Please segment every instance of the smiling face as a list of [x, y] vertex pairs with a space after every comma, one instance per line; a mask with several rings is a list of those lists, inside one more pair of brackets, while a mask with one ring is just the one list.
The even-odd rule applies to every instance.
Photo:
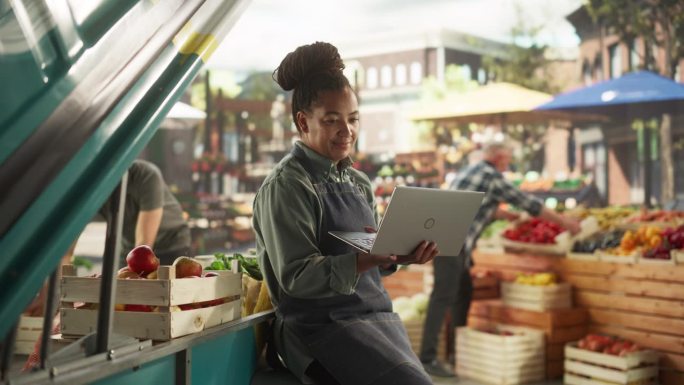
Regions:
[[350, 88], [346, 87], [342, 90], [320, 92], [317, 99], [308, 112], [302, 111], [297, 112], [297, 122], [300, 129], [302, 141], [309, 147], [321, 155], [335, 162], [339, 161], [349, 156], [353, 150], [357, 137], [359, 125], [359, 115], [357, 98]]

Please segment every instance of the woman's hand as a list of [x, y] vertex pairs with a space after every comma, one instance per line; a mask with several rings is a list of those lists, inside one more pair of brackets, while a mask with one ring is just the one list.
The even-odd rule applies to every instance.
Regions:
[[360, 252], [362, 253], [357, 253], [357, 273], [361, 273], [371, 269], [377, 266], [380, 266], [386, 269], [393, 264], [397, 263], [397, 255], [378, 255], [366, 253]]
[[390, 265], [395, 264], [423, 264], [432, 260], [439, 252], [439, 251], [435, 242], [422, 241], [410, 255], [397, 256], [395, 255], [377, 255], [365, 253], [357, 253], [357, 272], [360, 273], [364, 272], [374, 267], [379, 266], [386, 268]]
[[424, 240], [419, 244], [411, 255], [399, 256], [397, 258], [397, 263], [402, 264], [424, 264], [430, 261], [440, 253], [435, 242], [429, 242]]

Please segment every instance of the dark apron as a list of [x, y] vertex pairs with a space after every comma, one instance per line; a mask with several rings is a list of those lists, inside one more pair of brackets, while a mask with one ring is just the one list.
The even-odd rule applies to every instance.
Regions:
[[[391, 300], [382, 284], [379, 269], [374, 268], [361, 274], [353, 294], [313, 299], [294, 298], [282, 293], [277, 310], [287, 326], [297, 334], [315, 359], [334, 377], [342, 384], [358, 385], [373, 384], [397, 384], [416, 385], [432, 383], [412, 350], [404, 327], [397, 314], [392, 312]], [[374, 215], [366, 200], [363, 190], [352, 182], [334, 182], [314, 183], [315, 189], [323, 205], [322, 225], [318, 234], [320, 253], [331, 257], [356, 251], [350, 246], [328, 235], [328, 230], [362, 231], [365, 226], [375, 226]], [[296, 146], [292, 153], [312, 177], [313, 171], [310, 162], [302, 149]]]

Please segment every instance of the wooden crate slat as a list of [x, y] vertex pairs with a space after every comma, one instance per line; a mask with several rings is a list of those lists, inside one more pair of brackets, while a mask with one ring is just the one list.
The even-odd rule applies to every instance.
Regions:
[[570, 293], [571, 289], [570, 285], [566, 283], [560, 283], [553, 285], [541, 286], [521, 284], [512, 282], [501, 282], [502, 295], [504, 293], [520, 299], [554, 299], [563, 298]]
[[649, 350], [635, 352], [624, 357], [600, 353], [578, 348], [574, 342], [565, 346], [565, 356], [566, 360], [570, 359], [605, 366], [622, 370], [626, 370], [636, 368], [646, 364], [657, 365], [659, 358], [655, 351]]
[[548, 343], [555, 343], [575, 341], [580, 339], [586, 335], [588, 329], [587, 325], [578, 325], [567, 327], [555, 328], [545, 331]]
[[241, 300], [238, 299], [233, 301], [212, 307], [197, 309], [189, 311], [171, 312], [171, 338], [175, 338], [181, 336], [201, 331], [207, 328], [231, 321], [241, 317]]
[[609, 276], [636, 279], [644, 279], [667, 282], [675, 282], [684, 283], [684, 266], [680, 265], [663, 268], [663, 266], [639, 264], [635, 265], [621, 264], [606, 262], [584, 261], [568, 259], [558, 259], [555, 261], [556, 271], [561, 271], [570, 274], [587, 274]]
[[549, 310], [572, 308], [572, 302], [570, 298], [565, 299], [558, 301], [549, 300], [537, 301], [529, 301], [516, 299], [506, 298], [505, 297], [504, 302], [507, 306], [519, 309], [541, 312]]
[[660, 362], [660, 368], [666, 368], [684, 372], [684, 355], [680, 354], [671, 353], [663, 352], [659, 352], [661, 357]]
[[[241, 305], [241, 299], [211, 307], [167, 313], [116, 311], [114, 315], [113, 328], [114, 332], [142, 339], [165, 340], [196, 332], [240, 317]], [[61, 312], [61, 322], [62, 332], [66, 335], [84, 335], [95, 331], [97, 322], [97, 310], [69, 309], [63, 308]]]
[[657, 315], [680, 318], [684, 318], [684, 301], [680, 300], [671, 300], [647, 298], [616, 293], [612, 293], [608, 294], [589, 290], [575, 290], [574, 297], [576, 304], [588, 308], [609, 308], [653, 315]]
[[170, 281], [171, 285], [170, 290], [171, 295], [170, 302], [171, 306], [176, 305], [207, 301], [212, 299], [228, 297], [240, 294], [242, 289], [242, 279], [240, 274], [228, 274], [215, 277], [176, 279]]
[[547, 271], [553, 268], [553, 259], [559, 257], [552, 257], [528, 254], [524, 253], [516, 254], [507, 253], [503, 254], [481, 253], [475, 250], [473, 254], [473, 258], [476, 266], [480, 265], [485, 266], [493, 265], [508, 268], [520, 269], [528, 271]]
[[578, 308], [549, 310], [544, 312], [532, 311], [505, 307], [502, 301], [498, 300], [487, 300], [485, 301], [474, 301], [471, 306], [470, 314], [480, 317], [493, 319], [506, 324], [526, 325], [548, 329], [565, 326], [585, 325], [588, 320], [588, 314], [586, 309]]
[[14, 354], [23, 355], [27, 355], [31, 354], [34, 350], [37, 340], [32, 341], [20, 340], [16, 340], [14, 346]]
[[[170, 286], [169, 281], [165, 280], [141, 279], [118, 279], [116, 287], [116, 299], [117, 303], [126, 304], [141, 304], [155, 306], [163, 306], [168, 303], [170, 296]], [[100, 295], [101, 279], [90, 277], [70, 277], [64, 276], [61, 280], [61, 290], [60, 288], [61, 301], [68, 302], [79, 302], [98, 303]]]
[[672, 318], [637, 314], [615, 310], [589, 309], [590, 320], [594, 323], [604, 325], [620, 325], [638, 330], [651, 331], [667, 334], [679, 332], [684, 332], [684, 320]]
[[684, 371], [665, 370], [661, 370], [659, 378], [660, 382], [660, 385], [680, 385], [684, 384]]
[[588, 332], [593, 333], [601, 333], [618, 336], [632, 341], [644, 347], [659, 350], [681, 354], [684, 354], [684, 337], [680, 336], [664, 335], [662, 334], [639, 331], [618, 326], [613, 326], [590, 324]]
[[[170, 306], [211, 300], [240, 294], [242, 289], [241, 275], [228, 272], [215, 277], [189, 278], [168, 280], [160, 279], [121, 279], [117, 281], [116, 296], [116, 303], [123, 304], [139, 304], [155, 306]], [[79, 302], [98, 303], [101, 283], [100, 278], [84, 277], [62, 277], [61, 286], [61, 301], [66, 302]]]
[[608, 277], [570, 275], [565, 275], [563, 278], [577, 288], [591, 290], [607, 292], [621, 292], [621, 293], [666, 299], [684, 300], [684, 284], [648, 281], [620, 279]]
[[498, 298], [500, 294], [498, 288], [494, 287], [485, 287], [487, 288], [482, 288], [474, 289], [472, 299], [474, 300], [489, 299]]
[[457, 341], [457, 347], [459, 354], [458, 360], [484, 360], [483, 365], [490, 365], [503, 368], [524, 366], [529, 365], [534, 366], [543, 365], [544, 359], [544, 351], [542, 347], [509, 350], [505, 349], [499, 349], [486, 344], [480, 344], [462, 341]]
[[492, 276], [487, 276], [483, 277], [474, 277], [472, 280], [474, 289], [488, 288], [497, 287], [499, 286], [499, 281], [496, 277]]
[[658, 377], [658, 370], [657, 366], [634, 369], [626, 371], [613, 370], [608, 368], [601, 367], [594, 365], [572, 360], [565, 359], [564, 366], [566, 372], [567, 372], [589, 376], [597, 379], [623, 384], [636, 380]]
[[[620, 384], [621, 383], [603, 381], [599, 382], [597, 380], [579, 376], [571, 374], [566, 372], [563, 377], [563, 383], [566, 385], [627, 385], [626, 383]], [[656, 385], [656, 380], [652, 380], [645, 383], [639, 385]]]
[[22, 330], [38, 330], [42, 331], [43, 325], [43, 317], [35, 317], [23, 315], [20, 316], [19, 329]]
[[21, 329], [17, 331], [16, 340], [31, 341], [35, 341], [39, 338], [42, 333], [42, 330], [21, 330]]
[[499, 376], [492, 372], [474, 367], [465, 366], [457, 363], [456, 371], [459, 376], [464, 378], [468, 378], [484, 382], [488, 384], [497, 385], [513, 385], [520, 384], [542, 380], [544, 377], [544, 370], [534, 371], [517, 376]]
[[505, 361], [501, 361], [497, 356], [492, 356], [482, 353], [477, 354], [477, 350], [458, 350], [458, 364], [462, 366], [471, 367], [494, 372], [501, 376], [520, 376], [530, 372], [541, 372], [545, 371], [544, 359], [540, 355], [532, 356], [514, 356]]

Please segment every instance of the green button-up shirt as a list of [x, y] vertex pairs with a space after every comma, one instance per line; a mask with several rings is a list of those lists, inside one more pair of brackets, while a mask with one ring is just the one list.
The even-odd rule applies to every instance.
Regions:
[[[297, 298], [321, 298], [353, 293], [359, 277], [356, 271], [356, 252], [330, 257], [322, 255], [318, 246], [319, 229], [322, 225], [323, 206], [305, 169], [292, 155], [287, 155], [272, 171], [261, 186], [254, 200], [253, 225], [256, 235], [257, 256], [273, 303], [277, 308], [282, 293]], [[353, 181], [362, 188], [377, 220], [375, 200], [370, 181], [366, 175], [351, 167], [351, 159], [341, 160], [339, 167], [331, 160], [320, 155], [299, 141], [294, 144], [303, 149], [314, 170], [312, 178], [315, 183]], [[289, 369], [303, 381], [307, 381], [303, 374], [311, 360], [308, 351], [283, 324], [277, 321], [274, 325], [277, 346]]]

